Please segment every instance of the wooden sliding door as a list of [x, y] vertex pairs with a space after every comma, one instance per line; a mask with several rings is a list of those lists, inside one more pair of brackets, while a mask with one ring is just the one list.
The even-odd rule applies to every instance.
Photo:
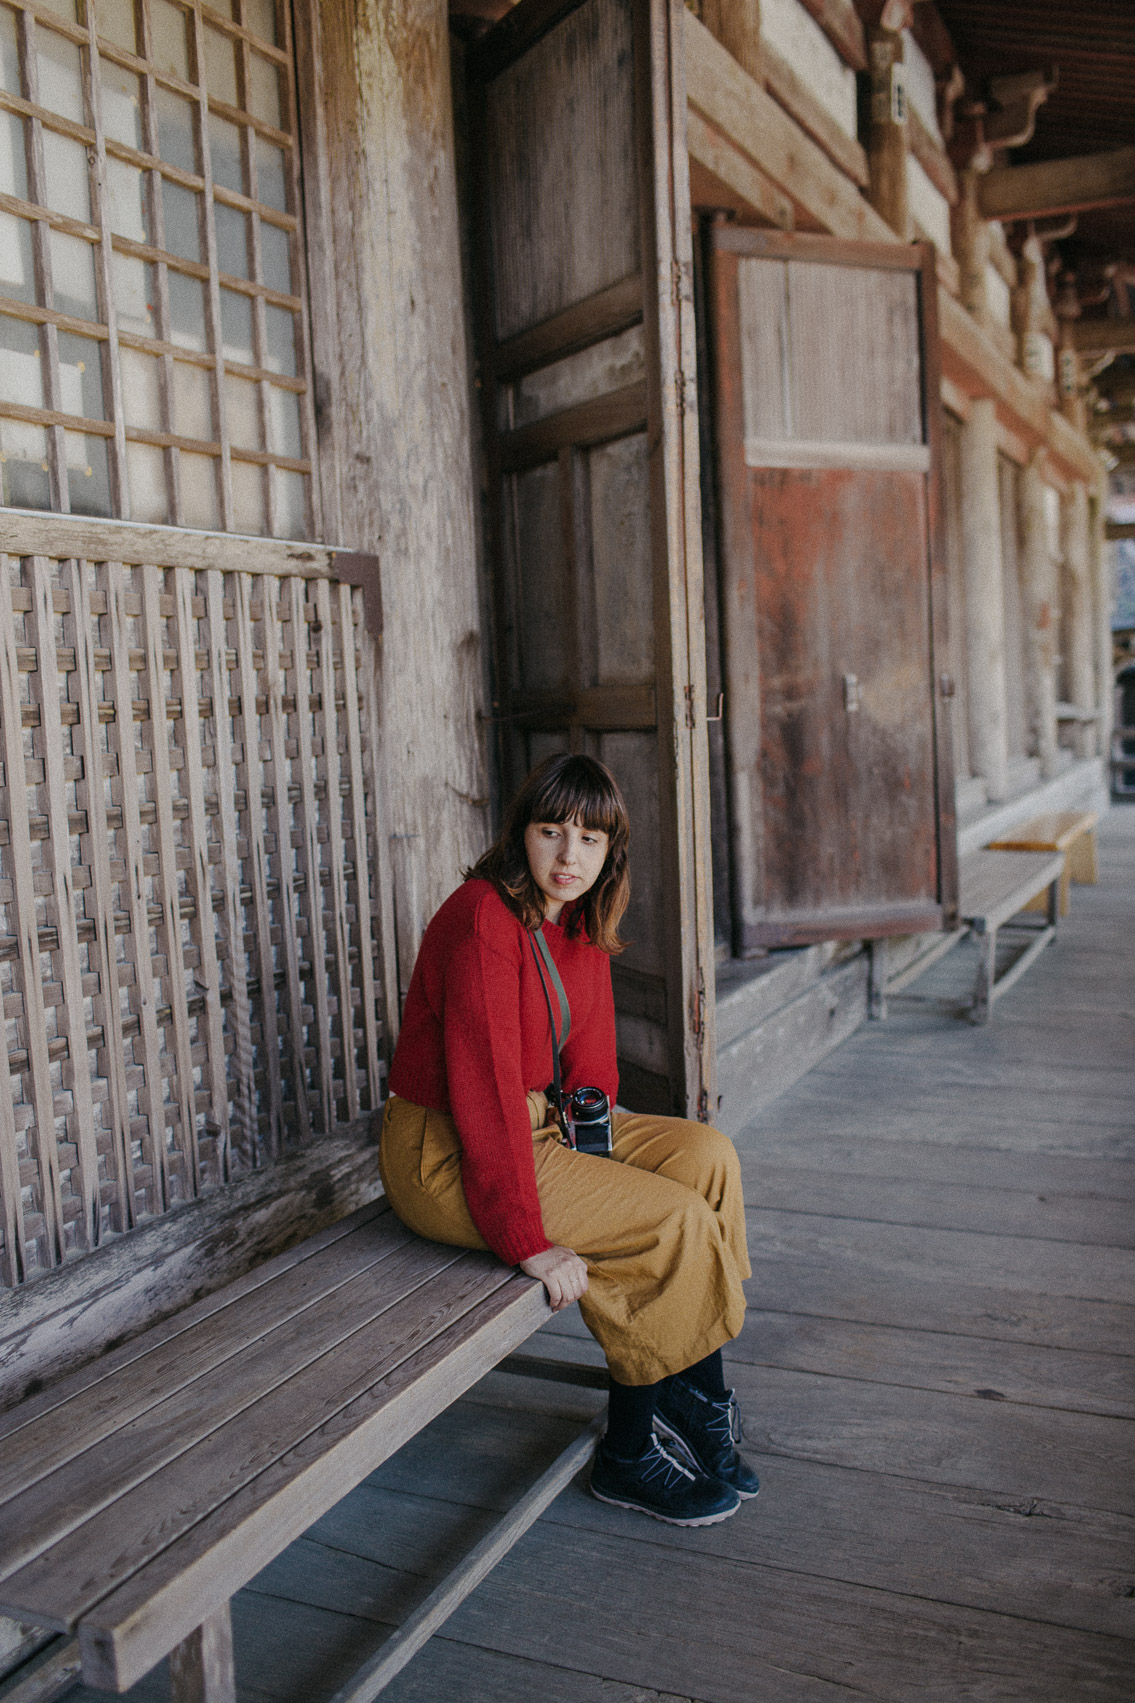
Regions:
[[710, 327], [713, 343], [734, 951], [929, 930], [951, 921], [956, 907], [956, 861], [948, 716], [940, 700], [954, 691], [945, 654], [945, 589], [939, 544], [940, 416], [933, 258], [929, 248], [854, 244], [718, 225], [711, 235]]
[[478, 190], [480, 365], [489, 471], [490, 547], [495, 587], [496, 696], [506, 788], [513, 789], [533, 762], [555, 749], [589, 750], [611, 766], [626, 793], [632, 817], [632, 903], [625, 931], [633, 945], [614, 965], [623, 1099], [630, 1106], [708, 1115], [713, 1088], [712, 974], [703, 618], [688, 171], [684, 148], [681, 5], [665, 0], [589, 0], [556, 8], [525, 0], [469, 53], [473, 178]]

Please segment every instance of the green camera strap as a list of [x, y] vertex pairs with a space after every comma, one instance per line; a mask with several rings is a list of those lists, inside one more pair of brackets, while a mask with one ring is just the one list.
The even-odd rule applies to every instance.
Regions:
[[[544, 968], [558, 999], [560, 1011], [560, 1025], [556, 1025], [553, 1017], [553, 1029], [557, 1051], [561, 1051], [569, 1038], [571, 1026], [570, 1007], [564, 987], [543, 931], [542, 926], [533, 933], [534, 949], [538, 948], [537, 968], [544, 983]], [[549, 997], [549, 1011], [551, 1016], [551, 1002]], [[544, 984], [547, 999], [547, 984]], [[543, 960], [543, 969], [539, 960]]]
[[[552, 1109], [553, 1118], [560, 1128], [564, 1139], [569, 1146], [574, 1145], [564, 1115], [560, 1060], [560, 1052], [570, 1033], [570, 1009], [565, 990], [541, 927], [528, 937], [548, 1011], [553, 1041], [553, 1082], [551, 1086], [554, 1099]], [[561, 1021], [557, 1026], [548, 980], [555, 990], [559, 1004]], [[546, 980], [545, 967], [548, 973]]]

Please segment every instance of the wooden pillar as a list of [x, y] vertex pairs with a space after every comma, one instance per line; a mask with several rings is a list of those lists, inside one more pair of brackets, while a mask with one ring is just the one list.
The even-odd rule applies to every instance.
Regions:
[[[322, 187], [322, 242], [311, 232], [317, 385], [328, 393], [327, 430], [339, 430], [338, 481], [343, 541], [380, 555], [384, 625], [381, 692], [383, 811], [396, 855], [394, 897], [400, 957], [413, 954], [425, 922], [487, 843], [488, 792], [481, 712], [485, 704], [466, 329], [460, 253], [446, 0], [359, 0], [351, 6], [312, 0], [297, 7], [297, 49], [317, 89], [304, 122], [305, 174]], [[397, 966], [404, 987], [410, 965]]]
[[1110, 755], [1114, 710], [1114, 669], [1111, 621], [1114, 590], [1114, 546], [1106, 539], [1106, 499], [1103, 491], [1097, 490], [1089, 501], [1092, 573], [1096, 626], [1096, 687], [1099, 719], [1097, 723], [1097, 753], [1107, 761]]
[[[1097, 710], [1095, 688], [1095, 659], [1096, 647], [1091, 575], [1088, 496], [1085, 486], [1076, 481], [1062, 504], [1063, 553], [1066, 582], [1065, 606], [1067, 625], [1064, 642], [1069, 700], [1079, 710], [1091, 714]], [[1094, 725], [1079, 723], [1076, 728], [1074, 746], [1077, 756], [1086, 757], [1094, 754], [1096, 739]]]
[[1001, 529], [995, 412], [993, 398], [979, 398], [972, 402], [969, 419], [962, 425], [960, 466], [963, 549], [965, 564], [969, 735], [972, 770], [985, 780], [989, 799], [996, 801], [1006, 796], [1008, 760]]
[[702, 0], [697, 10], [701, 21], [747, 72], [760, 83], [763, 77], [760, 46], [760, 0]]
[[990, 237], [988, 223], [981, 214], [978, 202], [980, 171], [972, 165], [959, 173], [959, 198], [951, 214], [951, 231], [954, 254], [959, 266], [961, 301], [979, 323], [986, 324], [990, 317], [988, 294], [987, 267], [990, 257]]
[[908, 140], [906, 92], [904, 78], [904, 42], [901, 28], [887, 28], [881, 23], [869, 31], [869, 54], [871, 89], [870, 124], [867, 149], [869, 172], [869, 198], [875, 209], [902, 241], [912, 240], [907, 174]]
[[1042, 471], [1044, 450], [1037, 450], [1023, 471], [1020, 483], [1021, 570], [1025, 604], [1026, 636], [1026, 697], [1029, 722], [1043, 779], [1055, 774], [1057, 765], [1056, 678], [1057, 573], [1050, 546]]

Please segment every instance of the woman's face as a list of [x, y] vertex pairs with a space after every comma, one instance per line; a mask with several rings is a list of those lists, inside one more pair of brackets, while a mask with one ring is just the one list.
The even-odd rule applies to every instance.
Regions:
[[546, 918], [555, 923], [565, 902], [581, 898], [594, 884], [601, 874], [608, 851], [608, 835], [602, 831], [581, 827], [576, 819], [565, 823], [531, 822], [525, 830], [524, 842], [530, 871], [544, 898]]

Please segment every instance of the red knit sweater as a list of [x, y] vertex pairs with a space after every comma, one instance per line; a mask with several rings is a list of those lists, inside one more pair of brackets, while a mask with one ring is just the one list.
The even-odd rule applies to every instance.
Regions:
[[[472, 1218], [487, 1244], [507, 1263], [514, 1264], [551, 1246], [543, 1227], [536, 1186], [527, 1091], [546, 1089], [552, 1077], [552, 1038], [547, 1007], [525, 929], [487, 880], [467, 880], [441, 907], [427, 928], [412, 976], [390, 1077], [393, 1094], [452, 1115], [461, 1141], [463, 1186]], [[597, 1084], [615, 1104], [617, 1081], [614, 1014], [609, 957], [581, 935], [572, 936], [566, 927], [545, 922], [545, 934], [572, 1010], [570, 1036], [561, 1056], [565, 1089]]]

